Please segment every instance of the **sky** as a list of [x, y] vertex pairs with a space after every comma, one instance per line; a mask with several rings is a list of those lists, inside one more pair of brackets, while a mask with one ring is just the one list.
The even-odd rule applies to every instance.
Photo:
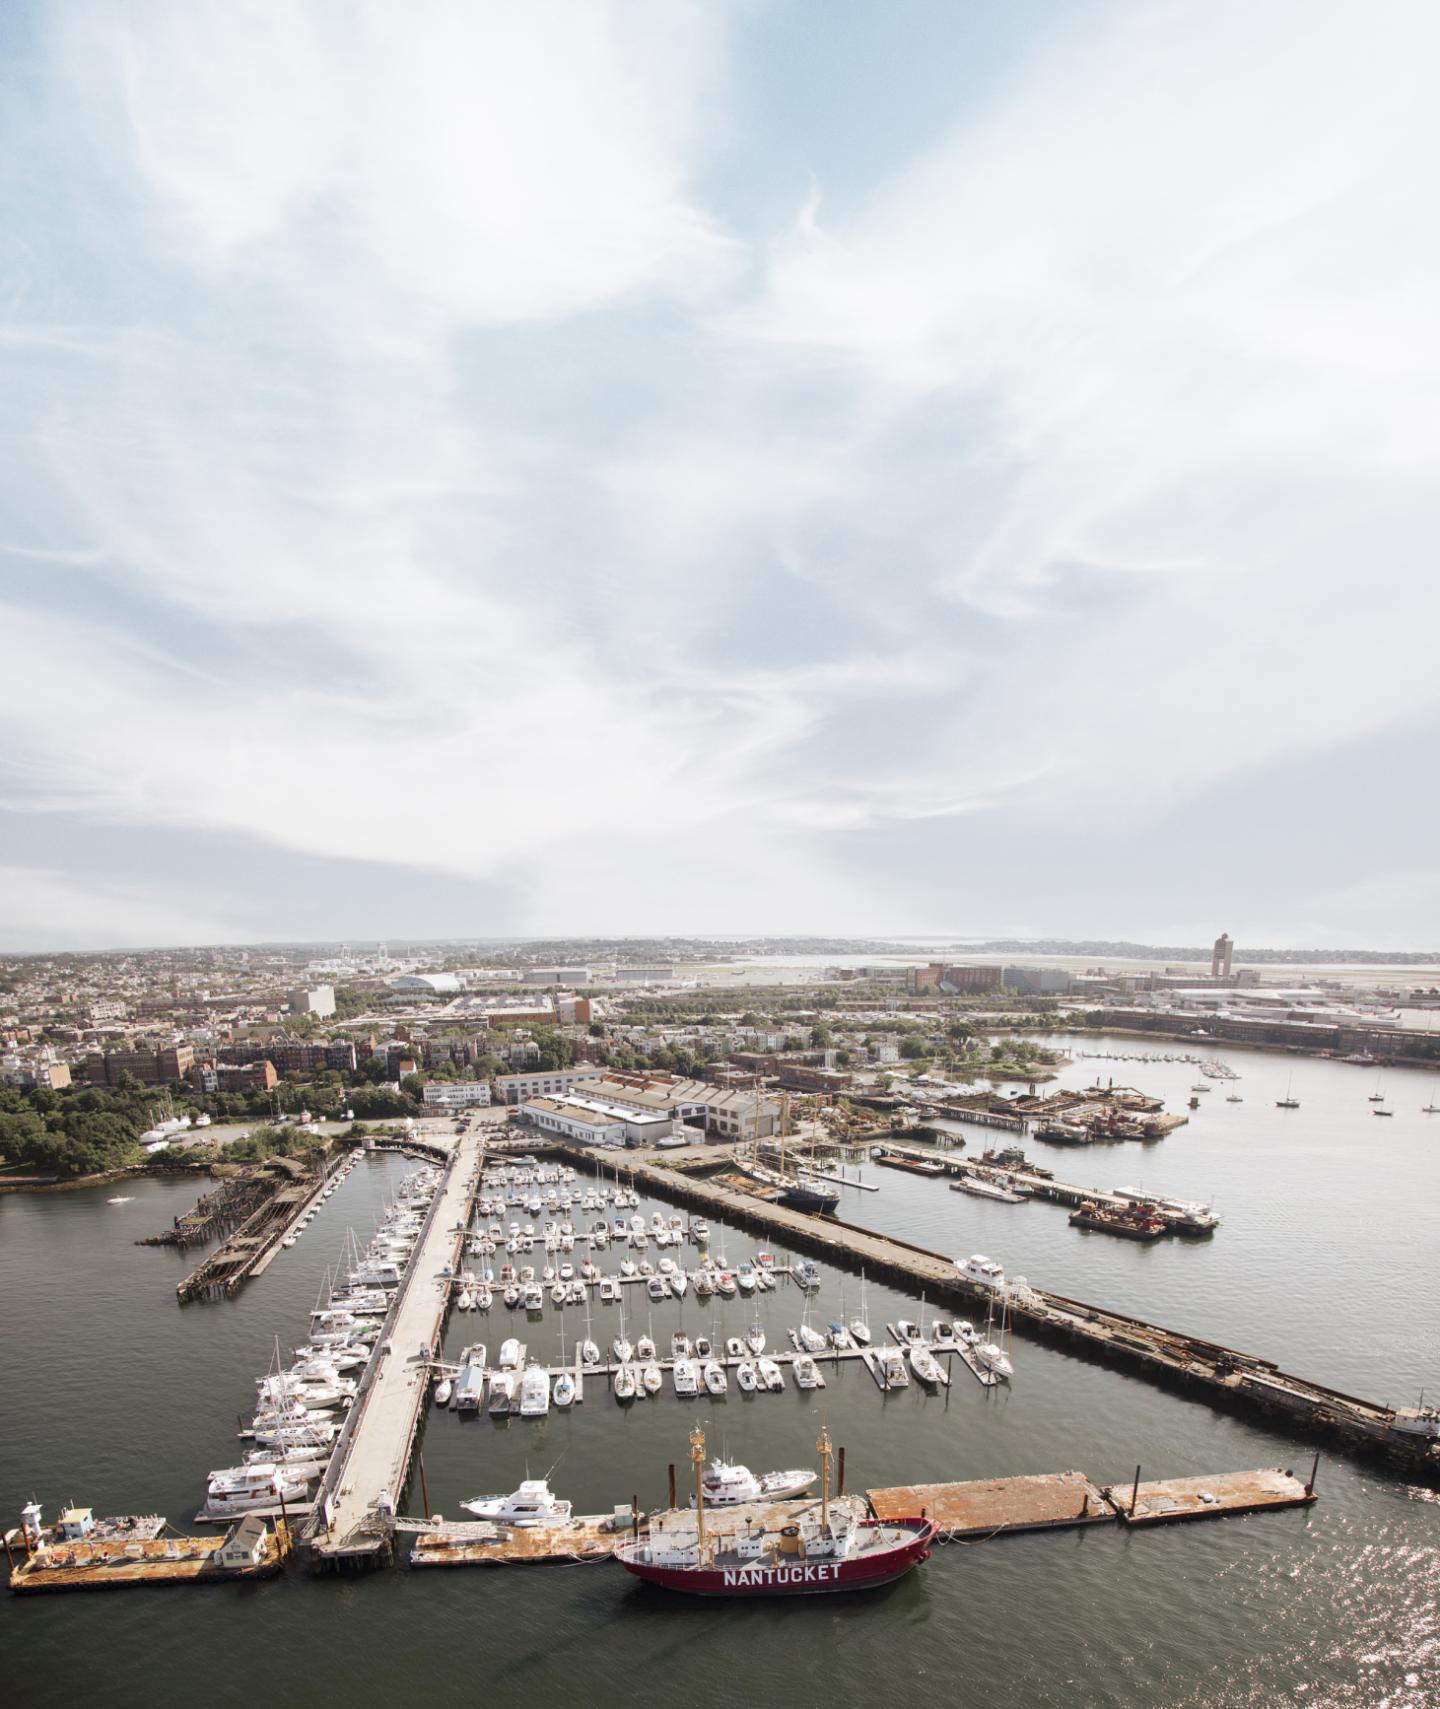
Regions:
[[1427, 949], [1440, 942], [1440, 478], [1440, 220], [1435, 188], [1440, 10], [1419, 0], [594, 0], [348, 0], [16, 0], [0, 9], [0, 949], [315, 938], [677, 932], [970, 933]]

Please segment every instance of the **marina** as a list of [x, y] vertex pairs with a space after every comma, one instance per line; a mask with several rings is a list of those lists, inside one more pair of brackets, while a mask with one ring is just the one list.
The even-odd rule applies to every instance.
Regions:
[[[1103, 1466], [1117, 1505], [1130, 1497], [1134, 1460], [1151, 1458], [1198, 1486], [1190, 1506], [1197, 1516], [1212, 1510], [1198, 1492], [1224, 1496], [1226, 1474], [1203, 1475], [1214, 1465], [1286, 1465], [1295, 1433], [1282, 1422], [1280, 1438], [1266, 1435], [1265, 1419], [1284, 1417], [1265, 1408], [1224, 1421], [1210, 1408], [1198, 1408], [1152, 1384], [1136, 1386], [1120, 1362], [1111, 1370], [1074, 1361], [1059, 1342], [1033, 1335], [1009, 1288], [1018, 1280], [997, 1264], [1016, 1323], [1015, 1378], [986, 1384], [959, 1369], [962, 1348], [935, 1354], [936, 1364], [959, 1377], [959, 1384], [926, 1386], [905, 1354], [906, 1325], [924, 1326], [932, 1343], [934, 1325], [968, 1319], [979, 1330], [986, 1320], [986, 1295], [962, 1279], [954, 1257], [913, 1234], [887, 1233], [874, 1248], [868, 1242], [877, 1230], [846, 1232], [855, 1227], [796, 1215], [793, 1235], [780, 1207], [762, 1207], [765, 1223], [755, 1222], [753, 1201], [722, 1186], [717, 1190], [706, 1174], [660, 1168], [653, 1177], [644, 1173], [651, 1160], [631, 1154], [582, 1161], [544, 1150], [524, 1132], [488, 1148], [484, 1158], [487, 1177], [507, 1159], [518, 1169], [529, 1154], [579, 1206], [598, 1161], [602, 1179], [614, 1182], [617, 1164], [625, 1190], [638, 1190], [641, 1203], [626, 1215], [644, 1218], [647, 1250], [610, 1240], [608, 1254], [585, 1239], [593, 1217], [557, 1208], [536, 1219], [520, 1211], [521, 1234], [527, 1219], [535, 1222], [534, 1254], [492, 1254], [467, 1250], [491, 1222], [515, 1220], [477, 1210], [463, 1236], [467, 1249], [447, 1247], [434, 1265], [434, 1306], [439, 1308], [443, 1283], [447, 1305], [441, 1336], [431, 1343], [434, 1358], [413, 1363], [424, 1378], [425, 1404], [415, 1424], [409, 1467], [401, 1487], [391, 1492], [396, 1511], [383, 1525], [378, 1509], [360, 1548], [337, 1563], [347, 1567], [410, 1559], [419, 1570], [412, 1576], [426, 1587], [426, 1602], [457, 1612], [442, 1586], [467, 1577], [427, 1569], [444, 1565], [555, 1563], [603, 1565], [617, 1541], [644, 1531], [654, 1513], [665, 1512], [664, 1461], [700, 1407], [709, 1429], [743, 1442], [750, 1464], [787, 1465], [815, 1430], [803, 1413], [819, 1404], [843, 1424], [853, 1463], [864, 1467], [867, 1494], [896, 1489], [941, 1494], [951, 1482], [958, 1488], [949, 1498], [962, 1543], [1011, 1540], [986, 1561], [987, 1578], [1006, 1571], [1002, 1564], [1027, 1548], [1058, 1549], [1042, 1535], [1026, 1541], [1027, 1526], [1064, 1531], [1065, 1521], [1084, 1499], [1078, 1483], [1070, 1509], [1063, 1474], [1054, 1486], [1034, 1468], [1045, 1465]], [[202, 1317], [186, 1312], [181, 1321], [209, 1334], [260, 1313], [257, 1356], [231, 1368], [258, 1371], [276, 1329], [285, 1344], [299, 1334], [306, 1312], [327, 1302], [315, 1299], [314, 1271], [333, 1254], [342, 1224], [387, 1227], [403, 1185], [414, 1173], [414, 1163], [376, 1151], [356, 1160], [349, 1184], [326, 1202], [320, 1215], [332, 1221], [313, 1224], [298, 1252], [305, 1264], [272, 1265], [261, 1288], [248, 1289]], [[489, 1348], [483, 1372], [496, 1370], [495, 1352], [506, 1338], [514, 1338], [549, 1379], [552, 1403], [543, 1415], [492, 1416], [483, 1405], [474, 1416], [435, 1404], [440, 1381], [459, 1368], [464, 1348], [483, 1341]], [[982, 1244], [1004, 1256], [1008, 1245], [1000, 1227], [1056, 1227], [1065, 1238], [1063, 1218], [1040, 1217], [1022, 1207], [948, 1195], [942, 1182], [903, 1170], [884, 1175], [882, 1193], [862, 1197], [897, 1230], [907, 1225], [896, 1216], [909, 1205], [951, 1218], [991, 1218], [959, 1245]], [[511, 1317], [497, 1291], [487, 1312], [457, 1309], [466, 1269], [478, 1276], [489, 1265], [534, 1263], [538, 1277], [544, 1265], [572, 1264], [577, 1282], [588, 1251], [596, 1269], [583, 1286], [590, 1306], [555, 1306], [546, 1287], [542, 1315], [533, 1317], [518, 1306]], [[462, 1510], [477, 1490], [514, 1488], [530, 1472], [552, 1467], [551, 1482], [573, 1501], [573, 1514], [564, 1527], [505, 1527]], [[647, 1334], [655, 1341], [661, 1386], [653, 1397], [617, 1401], [612, 1388], [619, 1369], [608, 1353], [620, 1299], [632, 1343]], [[714, 1357], [727, 1379], [727, 1393], [685, 1398], [675, 1391], [673, 1335], [682, 1329], [692, 1345], [720, 1331]], [[869, 1345], [810, 1354], [828, 1386], [820, 1393], [807, 1393], [797, 1385], [801, 1326], [826, 1335], [832, 1323], [844, 1324], [866, 1315], [877, 1339]], [[747, 1265], [754, 1272], [760, 1248], [770, 1252], [772, 1290], [696, 1299], [693, 1278], [703, 1262], [701, 1244], [687, 1231], [704, 1224], [711, 1261], [737, 1278]], [[746, 1393], [736, 1379], [745, 1359], [730, 1355], [722, 1342], [753, 1327], [758, 1317], [766, 1332], [765, 1358], [785, 1377], [782, 1391]], [[640, 1265], [668, 1255], [692, 1280], [682, 1297], [652, 1303]], [[958, 1577], [942, 1555], [915, 1575], [916, 1593], [947, 1607], [958, 1590]], [[1341, 1461], [1330, 1460], [1325, 1477], [1329, 1500], [1353, 1507], [1356, 1478]], [[1102, 1542], [1127, 1530], [1111, 1508], [1111, 1523], [1085, 1523], [1086, 1560], [1101, 1560], [1110, 1546]], [[901, 1356], [902, 1386], [878, 1385], [864, 1365], [884, 1347]], [[1099, 1324], [1116, 1334], [1145, 1341], [1140, 1315], [1095, 1310]], [[553, 1218], [559, 1227], [573, 1216], [576, 1238], [573, 1252], [544, 1250], [544, 1222]], [[656, 1248], [650, 1232], [657, 1212], [668, 1230], [679, 1215], [684, 1248]], [[589, 1336], [605, 1351], [603, 1371], [575, 1365], [575, 1343]], [[1027, 1558], [1025, 1597], [1048, 1584], [1056, 1570], [1035, 1556]], [[291, 1569], [277, 1595], [306, 1603], [311, 1573]], [[1091, 1400], [1087, 1415], [1085, 1394], [1121, 1396], [1124, 1421], [1113, 1426]], [[110, 1472], [110, 1486], [138, 1498], [151, 1482], [130, 1470]], [[567, 1373], [579, 1377], [580, 1394], [567, 1410], [554, 1399], [554, 1383]], [[957, 1278], [957, 1297], [918, 1277], [937, 1262]], [[1072, 1289], [1043, 1289], [1044, 1300], [1061, 1311], [1080, 1310]], [[155, 1490], [157, 1511], [193, 1512], [178, 1493]], [[1052, 1392], [1060, 1405], [1051, 1426], [1037, 1428], [1037, 1410]], [[1023, 1478], [1007, 1491], [985, 1493], [984, 1486], [1012, 1480], [1017, 1472], [1042, 1481], [1028, 1489]], [[1176, 1262], [1205, 1254], [1210, 1248], [1187, 1243], [1173, 1247]], [[509, 1599], [500, 1573], [485, 1594], [504, 1609]], [[1122, 1263], [1128, 1258], [1124, 1241], [1104, 1244], [1100, 1262], [1113, 1250]], [[891, 1274], [869, 1256], [895, 1256], [902, 1269]], [[1261, 1562], [1272, 1552], [1262, 1541], [1272, 1522], [1266, 1518], [1264, 1531], [1254, 1532]], [[635, 1442], [649, 1442], [648, 1466], [636, 1463]], [[277, 1288], [291, 1304], [264, 1304], [262, 1295]], [[642, 1621], [650, 1617], [627, 1598], [627, 1620]], [[1235, 1455], [1230, 1432], [1256, 1444]], [[657, 1600], [663, 1593], [637, 1585], [630, 1595]], [[939, 1522], [946, 1514], [925, 1500], [926, 1516]], [[217, 1605], [215, 1597], [194, 1598], [196, 1611]], [[1305, 1548], [1299, 1534], [1290, 1528], [1288, 1549]], [[621, 1278], [620, 1262], [633, 1261], [636, 1276]], [[602, 1278], [618, 1298], [600, 1303]], [[818, 1280], [818, 1292], [798, 1281], [802, 1271]], [[560, 1608], [569, 1607], [573, 1593], [557, 1588]], [[391, 1677], [383, 1658], [371, 1663], [381, 1677]], [[965, 1575], [967, 1600], [977, 1594], [972, 1575]], [[110, 1207], [117, 1218], [144, 1206]], [[1076, 1561], [1065, 1570], [1096, 1578]], [[868, 1310], [860, 1283], [859, 1270], [868, 1278]], [[304, 1555], [323, 1575], [328, 1564]], [[155, 1257], [137, 1253], [136, 1263], [155, 1263]], [[1088, 1594], [1104, 1596], [1098, 1577]], [[1239, 1540], [1251, 1533], [1242, 1525], [1232, 1533]], [[307, 1516], [291, 1512], [297, 1531]], [[323, 1528], [323, 1514], [315, 1513], [309, 1522]], [[307, 1265], [311, 1278], [306, 1298], [303, 1278]], [[1205, 1537], [1233, 1535], [1202, 1528]], [[215, 1351], [223, 1357], [227, 1341], [223, 1336]], [[416, 1465], [416, 1448], [423, 1448], [423, 1466]], [[567, 1185], [564, 1171], [574, 1168], [576, 1176]], [[1246, 1511], [1244, 1502], [1221, 1510]], [[597, 1599], [608, 1607], [615, 1592]], [[1100, 1481], [1078, 1473], [1094, 1488]], [[684, 1530], [684, 1510], [674, 1523]], [[555, 1586], [571, 1582], [561, 1574]]]

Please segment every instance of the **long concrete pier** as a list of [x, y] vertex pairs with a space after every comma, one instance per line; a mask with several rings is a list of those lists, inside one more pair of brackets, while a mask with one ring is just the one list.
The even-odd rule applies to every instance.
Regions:
[[1290, 1429], [1389, 1461], [1440, 1485], [1440, 1439], [1403, 1428], [1393, 1409], [1283, 1371], [1274, 1363], [1199, 1337], [1013, 1281], [1000, 1294], [961, 1275], [954, 1258], [832, 1218], [815, 1216], [756, 1198], [733, 1184], [702, 1179], [672, 1166], [679, 1154], [658, 1153], [654, 1162], [645, 1153], [601, 1154], [570, 1141], [538, 1133], [525, 1136], [530, 1152], [560, 1155], [580, 1167], [616, 1169], [636, 1187], [753, 1229], [803, 1252], [875, 1278], [964, 1314], [1004, 1309], [1015, 1328], [1026, 1335], [1183, 1392], [1229, 1411], [1284, 1420]]
[[428, 1394], [429, 1361], [439, 1342], [480, 1174], [485, 1135], [479, 1130], [459, 1138], [383, 1327], [384, 1332], [318, 1492], [315, 1509], [301, 1538], [310, 1562], [319, 1570], [361, 1570], [388, 1560], [391, 1548], [391, 1520], [406, 1480], [418, 1422]]

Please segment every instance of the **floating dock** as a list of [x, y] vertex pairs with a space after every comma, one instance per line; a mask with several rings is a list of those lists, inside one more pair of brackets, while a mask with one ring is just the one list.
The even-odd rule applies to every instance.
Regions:
[[282, 1542], [267, 1529], [259, 1559], [253, 1564], [230, 1567], [218, 1565], [215, 1557], [226, 1541], [225, 1537], [185, 1537], [128, 1542], [78, 1542], [34, 1550], [12, 1568], [9, 1588], [18, 1595], [80, 1590], [101, 1590], [150, 1585], [226, 1583], [271, 1577], [279, 1573], [283, 1564]]
[[562, 1563], [609, 1559], [616, 1542], [633, 1535], [629, 1525], [617, 1530], [609, 1516], [576, 1517], [563, 1527], [532, 1526], [505, 1528], [486, 1522], [433, 1525], [416, 1535], [408, 1562], [412, 1567], [438, 1567]]
[[1316, 1500], [1313, 1471], [1309, 1483], [1279, 1468], [1148, 1482], [1108, 1485], [1102, 1493], [1125, 1525], [1136, 1527], [1310, 1505]]
[[1101, 1489], [1080, 1471], [969, 1482], [934, 1483], [871, 1489], [866, 1493], [873, 1513], [883, 1520], [923, 1515], [937, 1523], [939, 1541], [976, 1539], [1020, 1532], [1115, 1522], [1115, 1513]]

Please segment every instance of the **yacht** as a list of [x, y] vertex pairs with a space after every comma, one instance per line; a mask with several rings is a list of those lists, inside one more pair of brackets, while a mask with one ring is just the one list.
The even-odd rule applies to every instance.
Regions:
[[460, 1503], [463, 1508], [480, 1518], [508, 1527], [563, 1526], [569, 1523], [572, 1511], [572, 1502], [556, 1499], [550, 1491], [546, 1479], [523, 1480], [518, 1489], [510, 1494], [484, 1496]]
[[675, 1361], [672, 1371], [673, 1387], [678, 1398], [691, 1398], [699, 1393], [699, 1368], [694, 1361], [688, 1358], [680, 1358]]
[[961, 1278], [981, 1287], [1003, 1292], [1006, 1286], [1003, 1266], [983, 1255], [976, 1254], [965, 1260], [955, 1259], [956, 1266]]
[[812, 1390], [824, 1386], [824, 1380], [813, 1357], [806, 1353], [798, 1356], [794, 1362], [793, 1370], [797, 1386], [803, 1390]]
[[814, 1483], [818, 1474], [812, 1470], [798, 1469], [766, 1473], [757, 1478], [747, 1467], [714, 1459], [706, 1465], [701, 1482], [705, 1504], [709, 1506], [724, 1506], [755, 1502], [770, 1502], [800, 1497]]
[[281, 1503], [304, 1503], [308, 1498], [310, 1477], [300, 1474], [295, 1467], [268, 1461], [212, 1472], [207, 1485], [206, 1514], [215, 1517], [227, 1517], [261, 1509], [278, 1508]]

